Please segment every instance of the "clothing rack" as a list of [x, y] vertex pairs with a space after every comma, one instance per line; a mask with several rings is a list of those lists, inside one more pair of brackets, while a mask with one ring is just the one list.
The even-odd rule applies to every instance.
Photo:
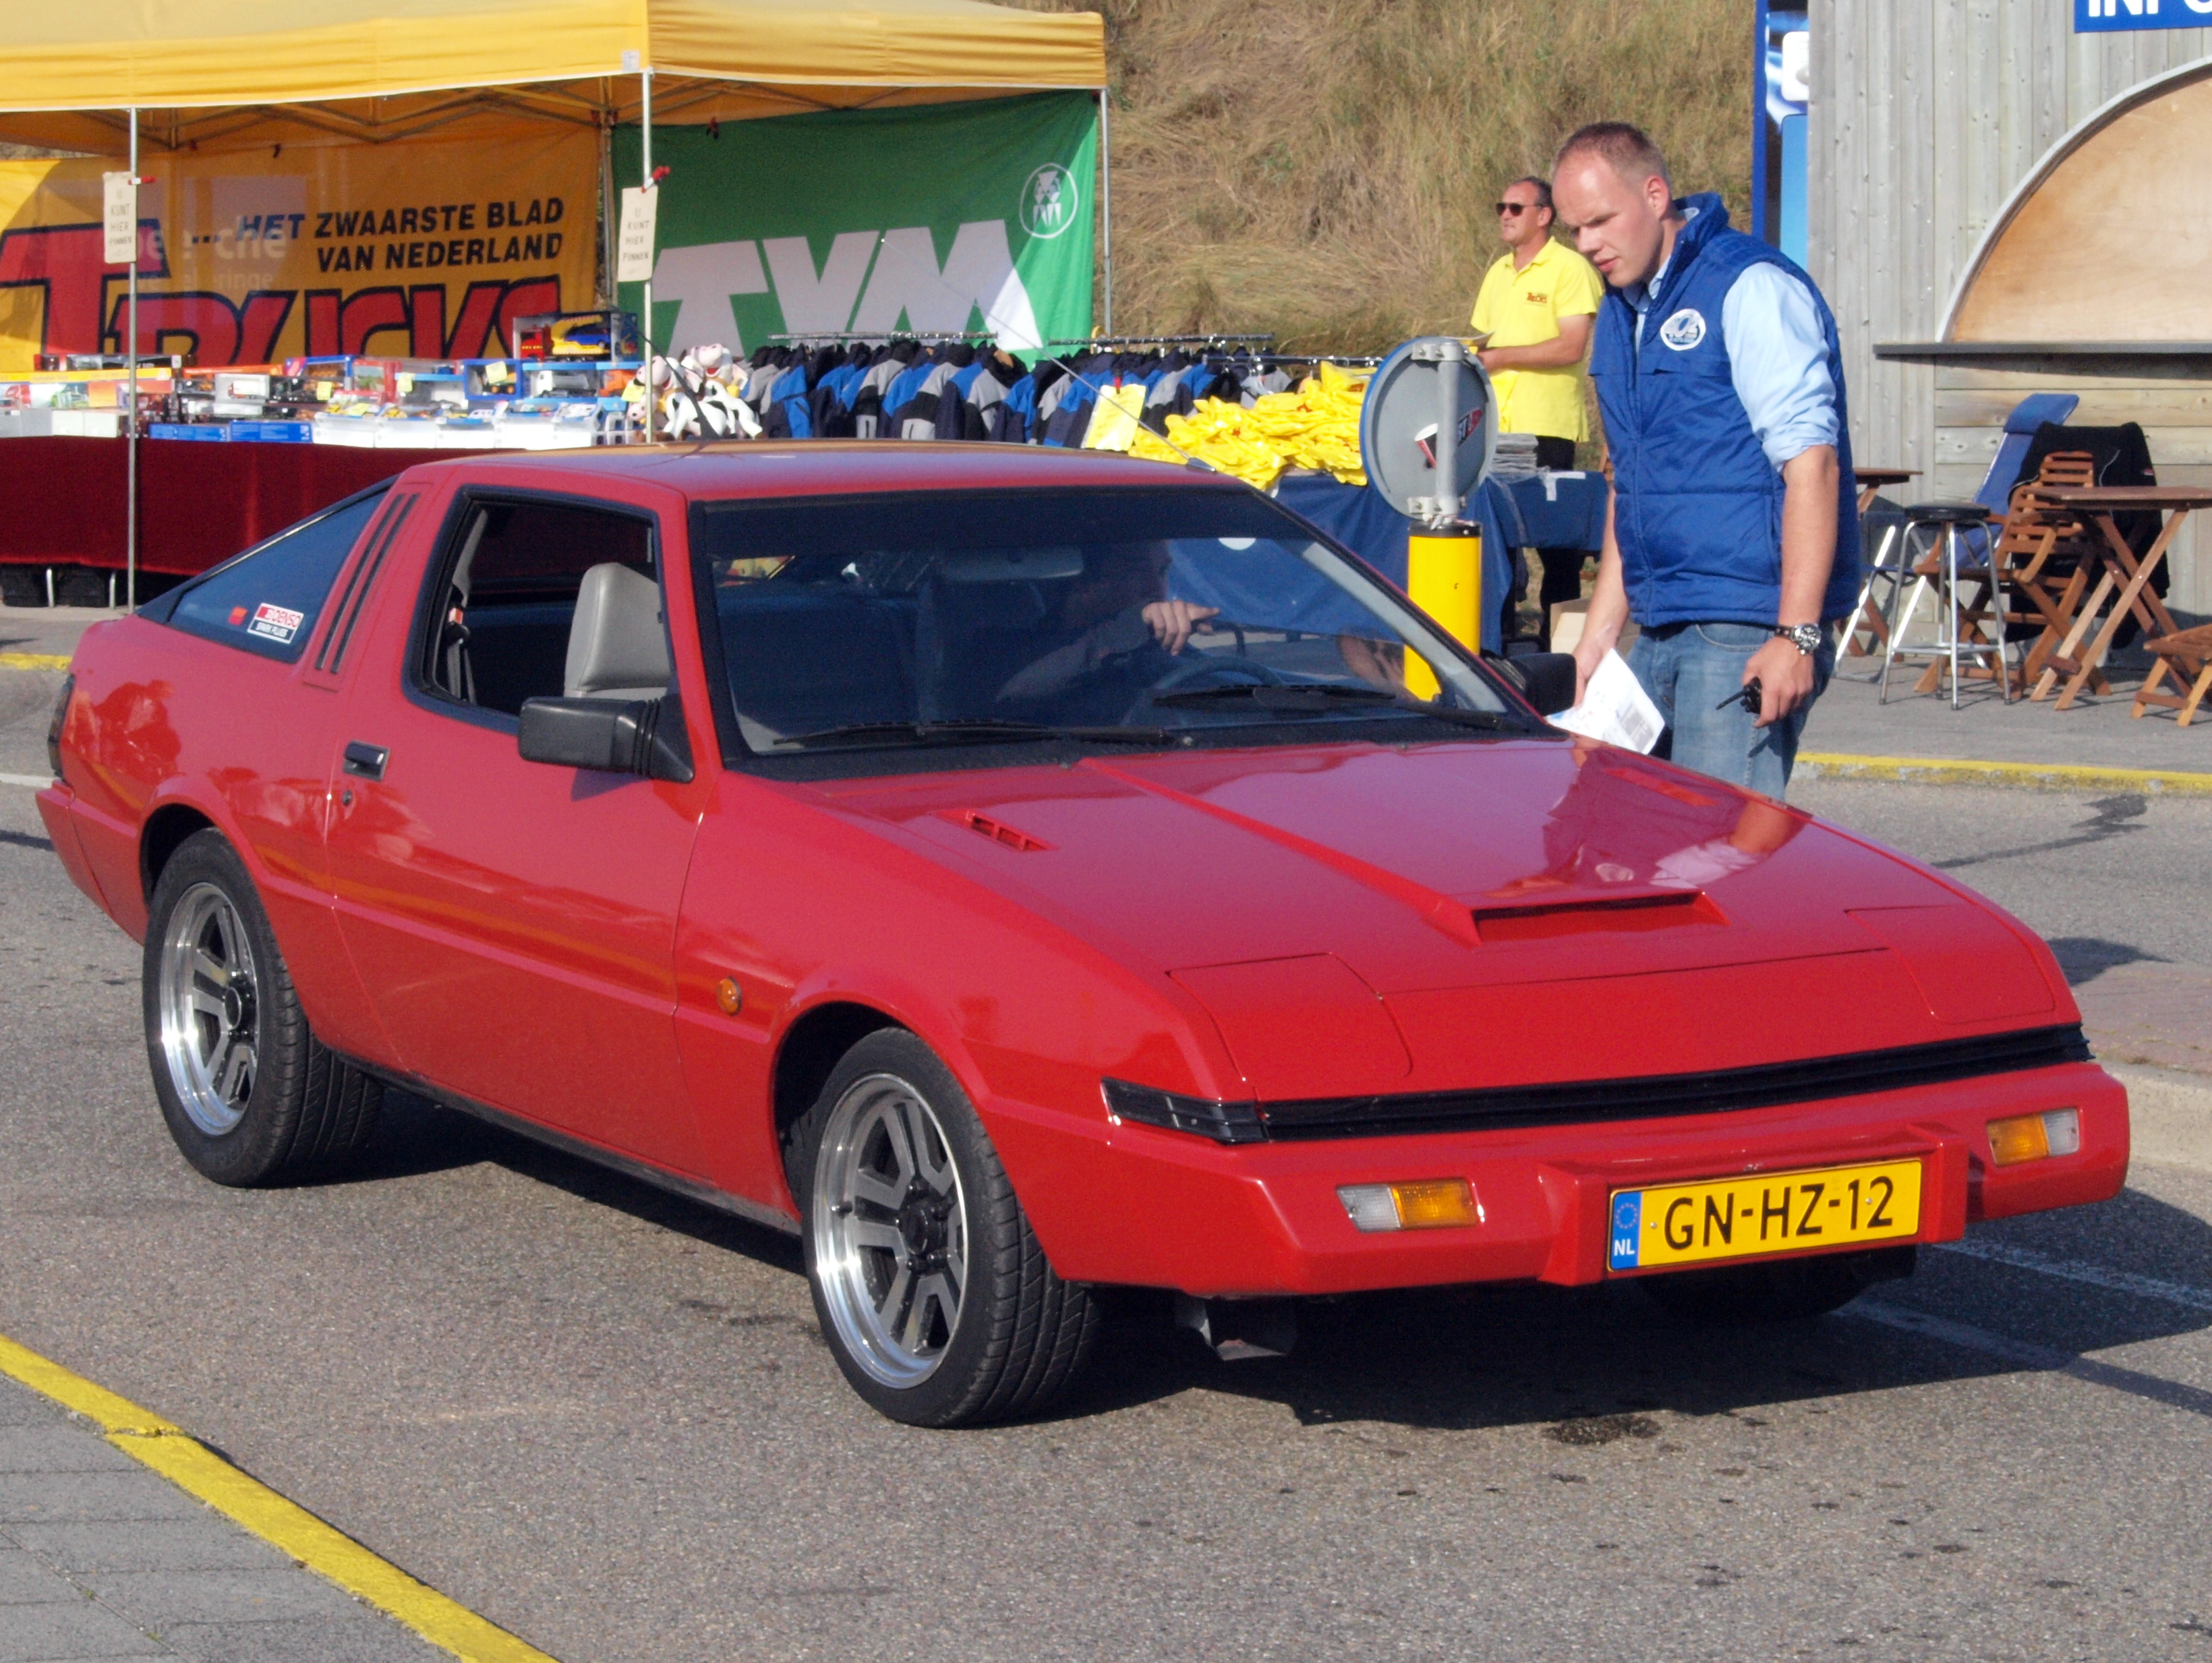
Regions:
[[1233, 344], [1272, 343], [1277, 337], [1272, 333], [1248, 334], [1201, 334], [1123, 336], [1102, 336], [1046, 341], [1043, 344], [1048, 349], [1058, 347], [1086, 347], [1101, 348], [1174, 345], [1223, 346]]
[[996, 331], [825, 331], [777, 332], [763, 337], [763, 344], [823, 344], [862, 342], [898, 343], [996, 342]]

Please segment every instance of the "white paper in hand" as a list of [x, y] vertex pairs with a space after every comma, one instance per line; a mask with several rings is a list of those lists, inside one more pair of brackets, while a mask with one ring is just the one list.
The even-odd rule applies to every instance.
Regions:
[[1620, 654], [1609, 650], [1589, 680], [1580, 704], [1550, 719], [1553, 725], [1583, 736], [1648, 754], [1656, 743], [1666, 725], [1661, 713]]

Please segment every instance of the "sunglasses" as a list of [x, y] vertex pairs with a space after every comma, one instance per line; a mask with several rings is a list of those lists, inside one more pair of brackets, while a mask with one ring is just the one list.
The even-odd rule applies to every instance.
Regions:
[[1494, 204], [1495, 211], [1501, 215], [1517, 215], [1522, 213], [1534, 211], [1542, 205], [1538, 203], [1522, 203], [1501, 201]]

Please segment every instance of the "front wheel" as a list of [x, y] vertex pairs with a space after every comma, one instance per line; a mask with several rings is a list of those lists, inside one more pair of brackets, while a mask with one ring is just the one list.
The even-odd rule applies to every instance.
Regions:
[[1100, 1316], [1087, 1289], [1060, 1280], [1044, 1257], [978, 1115], [948, 1069], [909, 1031], [885, 1028], [862, 1038], [839, 1063], [809, 1113], [793, 1126], [790, 1152], [793, 1192], [801, 1202], [806, 1265], [823, 1332], [845, 1376], [861, 1397], [890, 1418], [916, 1425], [946, 1427], [1003, 1419], [1040, 1409], [1074, 1378], [1095, 1339]]
[[267, 919], [243, 862], [222, 835], [210, 828], [186, 839], [165, 865], [152, 896], [144, 947], [143, 997], [149, 1055], [160, 1106], [179, 1150], [204, 1176], [229, 1186], [269, 1185], [334, 1168], [356, 1153], [372, 1132], [383, 1088], [320, 1045], [309, 1029]]
[[1809, 1318], [1836, 1310], [1878, 1282], [1911, 1276], [1917, 1264], [1917, 1247], [1908, 1246], [1639, 1278], [1638, 1285], [1669, 1315], [1703, 1326], [1720, 1326], [1759, 1325]]

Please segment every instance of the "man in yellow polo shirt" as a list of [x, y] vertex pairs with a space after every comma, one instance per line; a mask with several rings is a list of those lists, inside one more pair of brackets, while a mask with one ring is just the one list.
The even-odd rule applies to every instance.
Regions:
[[[1602, 280], [1583, 256], [1549, 237], [1553, 215], [1550, 185], [1544, 179], [1529, 176], [1512, 182], [1497, 204], [1501, 239], [1508, 247], [1486, 272], [1473, 311], [1472, 327], [1487, 337], [1477, 355], [1492, 378], [1498, 401], [1498, 431], [1536, 434], [1538, 464], [1547, 469], [1572, 469], [1577, 443], [1588, 437], [1583, 369], [1603, 289]], [[1541, 549], [1540, 634], [1548, 647], [1552, 605], [1579, 598], [1582, 567], [1588, 550]]]

